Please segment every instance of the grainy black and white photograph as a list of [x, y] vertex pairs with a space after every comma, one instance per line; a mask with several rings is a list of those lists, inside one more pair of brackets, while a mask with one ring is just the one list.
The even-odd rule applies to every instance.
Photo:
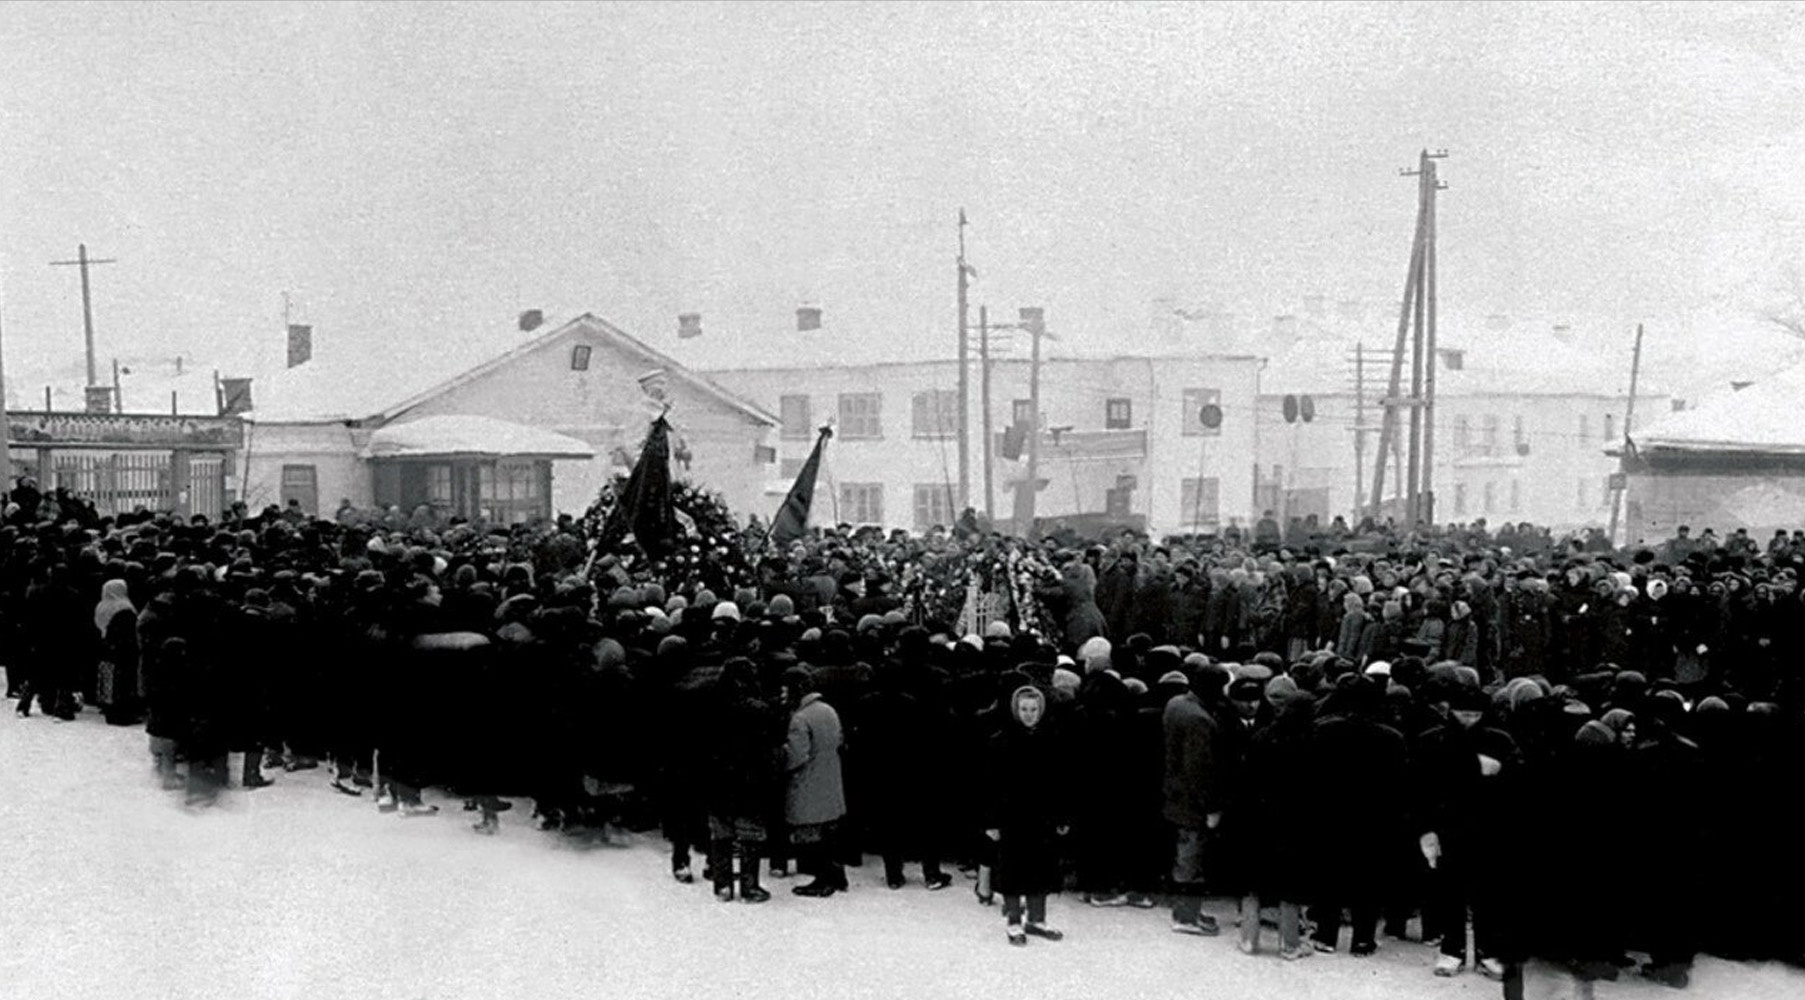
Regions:
[[0, 999], [493, 1000], [497, 998], [1599, 1000], [1805, 997], [1805, 4], [1769, 2], [278, 2], [0, 4], [0, 672]]

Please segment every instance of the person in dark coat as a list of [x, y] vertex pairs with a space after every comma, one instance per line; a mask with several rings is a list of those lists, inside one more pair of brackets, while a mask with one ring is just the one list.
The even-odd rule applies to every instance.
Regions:
[[164, 791], [182, 787], [183, 780], [179, 772], [177, 747], [184, 731], [183, 710], [179, 687], [179, 670], [166, 659], [167, 641], [177, 637], [175, 600], [172, 592], [164, 591], [154, 596], [139, 615], [137, 627], [140, 656], [138, 681], [139, 693], [146, 710], [145, 726], [152, 758]]
[[1375, 952], [1377, 927], [1388, 889], [1401, 879], [1410, 848], [1407, 813], [1411, 779], [1404, 736], [1384, 722], [1385, 679], [1350, 675], [1324, 701], [1314, 728], [1309, 764], [1316, 809], [1315, 822], [1319, 829], [1336, 832], [1335, 856], [1324, 859], [1318, 873], [1316, 905], [1311, 909], [1317, 951], [1336, 950], [1344, 907], [1353, 915], [1350, 954], [1364, 956]]
[[1227, 772], [1222, 745], [1221, 722], [1206, 704], [1206, 692], [1199, 688], [1212, 675], [1199, 671], [1190, 678], [1190, 690], [1170, 700], [1164, 710], [1165, 757], [1164, 772], [1164, 817], [1175, 830], [1176, 854], [1172, 877], [1177, 893], [1172, 915], [1174, 931], [1210, 936], [1220, 933], [1214, 917], [1201, 913], [1206, 841], [1220, 823], [1227, 794]]
[[714, 691], [713, 716], [705, 737], [710, 747], [709, 785], [706, 794], [710, 838], [709, 861], [716, 897], [725, 903], [735, 898], [735, 860], [740, 864], [737, 881], [738, 897], [749, 904], [767, 902], [771, 895], [760, 885], [760, 862], [766, 836], [765, 821], [770, 801], [779, 795], [787, 722], [780, 708], [761, 698], [756, 665], [744, 656], [726, 659]]
[[1240, 885], [1230, 887], [1241, 896], [1241, 933], [1237, 945], [1244, 954], [1258, 953], [1261, 902], [1278, 906], [1282, 958], [1293, 961], [1312, 954], [1301, 938], [1301, 903], [1309, 894], [1312, 859], [1316, 852], [1311, 833], [1319, 827], [1314, 817], [1316, 786], [1309, 773], [1314, 700], [1285, 675], [1268, 679], [1261, 693], [1275, 715], [1252, 735], [1231, 782], [1232, 792], [1222, 825], [1222, 840]]
[[1503, 975], [1498, 928], [1493, 922], [1499, 874], [1498, 860], [1508, 849], [1508, 842], [1499, 841], [1509, 800], [1499, 790], [1517, 777], [1517, 748], [1507, 732], [1482, 724], [1489, 701], [1478, 688], [1458, 681], [1432, 681], [1426, 701], [1448, 705], [1448, 721], [1424, 733], [1418, 741], [1413, 788], [1422, 796], [1414, 815], [1421, 851], [1435, 873], [1431, 904], [1442, 937], [1441, 954], [1434, 969], [1437, 976], [1454, 976], [1466, 967], [1468, 914], [1471, 910], [1477, 966], [1494, 979]]
[[1158, 755], [1137, 755], [1136, 711], [1131, 694], [1121, 678], [1111, 671], [1099, 670], [1085, 676], [1076, 697], [1076, 706], [1067, 737], [1076, 780], [1073, 833], [1076, 840], [1078, 879], [1086, 904], [1106, 907], [1126, 904], [1129, 885], [1131, 858], [1138, 845], [1132, 835], [1138, 803], [1135, 796], [1137, 768], [1157, 775]]
[[709, 769], [707, 746], [692, 735], [695, 721], [705, 717], [707, 694], [718, 674], [694, 663], [689, 640], [679, 636], [666, 636], [658, 642], [654, 670], [658, 687], [656, 707], [662, 744], [657, 749], [658, 768], [657, 787], [665, 836], [671, 844], [670, 862], [674, 879], [687, 884], [694, 881], [690, 863], [691, 850], [707, 844], [706, 804], [703, 793]]
[[858, 726], [849, 739], [860, 750], [860, 779], [868, 784], [868, 822], [884, 861], [887, 885], [894, 889], [905, 886], [904, 861], [909, 857], [920, 859], [924, 883], [932, 890], [945, 889], [952, 881], [941, 869], [939, 804], [935, 781], [951, 764], [944, 755], [942, 738], [951, 720], [938, 701], [928, 663], [928, 632], [913, 626], [901, 634], [896, 655], [876, 671], [872, 692], [861, 699], [852, 717]]
[[60, 562], [47, 564], [25, 595], [24, 639], [30, 648], [30, 660], [33, 666], [19, 701], [18, 715], [28, 716], [34, 698], [42, 710], [65, 722], [75, 718], [78, 679], [83, 661], [92, 662], [99, 640], [91, 623], [93, 604], [85, 601], [73, 585], [70, 570]]
[[997, 845], [994, 887], [1002, 896], [1008, 939], [1012, 945], [1025, 945], [1029, 935], [1057, 941], [1064, 936], [1046, 923], [1047, 896], [1061, 888], [1058, 839], [1066, 833], [1068, 804], [1057, 737], [1046, 722], [1047, 702], [1045, 695], [1033, 685], [1021, 685], [1009, 697], [1011, 721], [991, 740], [986, 759], [985, 835]]
[[230, 736], [229, 749], [243, 754], [241, 784], [248, 789], [262, 788], [272, 783], [261, 774], [262, 750], [270, 742], [269, 735], [273, 729], [275, 682], [273, 659], [280, 647], [281, 626], [273, 619], [269, 593], [258, 587], [246, 592], [241, 606], [233, 610], [228, 619], [228, 655], [231, 666], [226, 669]]

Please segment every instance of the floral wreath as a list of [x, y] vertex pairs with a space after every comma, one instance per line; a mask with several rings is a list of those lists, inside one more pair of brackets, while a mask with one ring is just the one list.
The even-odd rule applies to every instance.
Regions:
[[673, 591], [707, 588], [730, 595], [733, 589], [752, 583], [754, 575], [733, 513], [719, 493], [705, 490], [682, 478], [672, 483], [672, 503], [681, 535], [673, 539], [669, 552], [654, 560], [630, 538], [625, 524], [609, 525], [609, 519], [629, 478], [619, 473], [601, 488], [579, 523], [590, 550], [588, 577], [593, 581], [603, 573], [598, 567], [603, 556], [616, 556], [636, 576], [644, 575]]

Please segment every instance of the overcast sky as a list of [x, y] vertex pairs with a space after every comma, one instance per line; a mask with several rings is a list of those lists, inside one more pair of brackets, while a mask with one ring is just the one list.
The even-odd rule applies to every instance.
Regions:
[[[1159, 296], [1269, 317], [1312, 293], [1396, 302], [1408, 256], [1414, 188], [1395, 172], [1425, 146], [1444, 148], [1439, 291], [1450, 312], [1567, 315], [1618, 329], [1649, 321], [1656, 355], [1669, 361], [1764, 353], [1778, 341], [1759, 322], [1805, 251], [1805, 8], [1764, 4], [833, 4], [738, 5], [6, 4], [0, 23], [0, 299], [8, 373], [20, 382], [81, 360], [79, 285], [73, 268], [50, 268], [82, 242], [119, 262], [93, 272], [101, 358], [175, 352], [235, 371], [278, 357], [284, 290], [327, 352], [395, 353], [505, 338], [519, 308], [594, 313], [675, 352], [676, 313], [702, 312], [707, 333], [680, 357], [950, 355], [954, 349], [954, 221], [964, 206], [978, 300], [1007, 312], [1034, 303], [1074, 342], [1133, 344]], [[794, 334], [793, 308], [804, 301], [827, 310], [828, 332]]]

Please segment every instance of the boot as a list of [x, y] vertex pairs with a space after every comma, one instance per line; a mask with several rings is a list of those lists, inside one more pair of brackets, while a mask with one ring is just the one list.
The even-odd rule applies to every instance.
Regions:
[[269, 785], [273, 782], [261, 774], [261, 756], [256, 750], [245, 752], [243, 762], [241, 783], [244, 788], [249, 789], [261, 788]]
[[763, 903], [770, 899], [770, 893], [760, 886], [760, 860], [756, 854], [749, 852], [742, 862], [743, 866], [739, 881], [739, 894], [742, 901], [749, 903]]

